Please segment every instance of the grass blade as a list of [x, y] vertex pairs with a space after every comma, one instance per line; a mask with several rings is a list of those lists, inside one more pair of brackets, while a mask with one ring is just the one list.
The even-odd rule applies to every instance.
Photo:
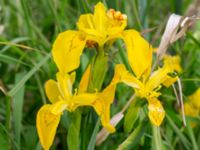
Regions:
[[[20, 143], [21, 125], [22, 117], [23, 105], [24, 95], [25, 85], [22, 85], [22, 86], [14, 96], [13, 99], [13, 113], [14, 127], [15, 135], [18, 146], [19, 144], [19, 150], [20, 148]], [[25, 76], [25, 72], [21, 73], [16, 74], [15, 79], [15, 83], [17, 83]]]
[[191, 144], [188, 140], [183, 134], [180, 130], [174, 123], [169, 115], [166, 115], [166, 117], [170, 125], [174, 131], [178, 136], [187, 150], [191, 150]]
[[97, 120], [99, 121], [97, 121], [92, 135], [88, 146], [87, 150], [94, 150], [96, 141], [96, 136], [98, 132], [100, 124], [100, 119]]
[[36, 65], [26, 74], [22, 80], [21, 80], [16, 84], [15, 85], [8, 93], [8, 95], [12, 97], [13, 96], [15, 95], [24, 84], [33, 74], [34, 76], [34, 74], [38, 69], [39, 71], [39, 68], [43, 66], [51, 56], [51, 54], [48, 54], [47, 56]]

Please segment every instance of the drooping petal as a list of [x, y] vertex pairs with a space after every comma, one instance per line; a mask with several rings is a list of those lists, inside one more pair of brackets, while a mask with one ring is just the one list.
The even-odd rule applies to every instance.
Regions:
[[115, 74], [113, 78], [113, 82], [119, 83], [117, 82], [122, 82], [132, 87], [137, 89], [138, 88], [142, 86], [142, 84], [140, 80], [139, 80], [127, 71], [124, 65], [122, 64], [117, 64], [115, 67]]
[[130, 65], [133, 71], [139, 79], [143, 75], [146, 79], [149, 75], [151, 70], [152, 58], [152, 48], [150, 44], [143, 38], [141, 36], [138, 31], [132, 30], [126, 30], [122, 33], [122, 37], [125, 43], [127, 49], [128, 59]]
[[59, 96], [61, 95], [59, 90], [58, 87], [57, 82], [51, 79], [49, 80], [45, 83], [45, 91], [47, 96], [51, 103], [54, 103], [59, 100]]
[[113, 132], [115, 132], [115, 128], [111, 125], [110, 120], [110, 106], [113, 102], [115, 93], [116, 85], [111, 83], [111, 84], [104, 89], [102, 93], [100, 93], [98, 99], [94, 102], [93, 106], [95, 110], [100, 117], [102, 124], [108, 131], [112, 133]]
[[148, 106], [148, 112], [149, 110], [148, 115], [150, 120], [154, 125], [159, 126], [160, 126], [160, 125], [162, 122], [165, 116], [165, 112], [162, 105], [158, 99], [154, 98], [155, 99], [149, 99], [148, 102], [149, 103]]
[[86, 92], [88, 87], [90, 72], [90, 70], [91, 66], [89, 65], [84, 73], [82, 77], [79, 85], [79, 89], [78, 92], [81, 93]]
[[51, 105], [47, 104], [43, 106], [42, 106], [38, 112], [37, 114], [37, 118], [36, 122], [37, 126], [37, 130], [39, 137], [41, 143], [43, 148], [46, 150], [48, 150], [52, 144], [53, 141], [56, 133], [56, 130], [60, 120], [60, 113], [59, 115], [55, 115], [51, 113]]
[[53, 58], [60, 72], [64, 73], [65, 74], [70, 72], [79, 67], [80, 63], [80, 57], [84, 48], [86, 41], [86, 39], [84, 35], [79, 32], [70, 30], [69, 30], [59, 34], [55, 41], [53, 45], [52, 54], [53, 54]]
[[178, 79], [177, 75], [176, 77], [172, 77], [168, 75], [168, 77], [167, 75], [163, 83], [162, 84], [166, 87], [168, 88], [169, 87], [173, 84], [178, 80]]

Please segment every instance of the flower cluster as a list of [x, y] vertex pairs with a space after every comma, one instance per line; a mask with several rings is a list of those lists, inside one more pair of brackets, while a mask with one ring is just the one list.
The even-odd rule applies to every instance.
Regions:
[[[165, 60], [163, 66], [154, 71], [152, 68], [152, 58], [153, 50], [151, 45], [135, 30], [131, 29], [125, 30], [127, 23], [127, 16], [113, 9], [107, 10], [102, 3], [98, 3], [94, 9], [94, 14], [85, 14], [81, 15], [77, 23], [78, 30], [68, 30], [59, 34], [53, 45], [52, 51], [53, 59], [58, 68], [58, 72], [56, 75], [57, 81], [52, 80], [48, 80], [45, 85], [45, 90], [51, 104], [46, 104], [39, 109], [37, 116], [37, 128], [41, 144], [45, 150], [49, 149], [53, 142], [62, 112], [66, 110], [71, 112], [80, 106], [92, 106], [100, 118], [102, 125], [110, 132], [114, 132], [115, 128], [110, 123], [110, 106], [113, 102], [117, 83], [122, 82], [133, 88], [138, 97], [145, 98], [148, 102], [148, 115], [152, 123], [158, 126], [162, 123], [165, 113], [161, 103], [158, 98], [161, 94], [159, 91], [162, 85], [168, 87], [176, 81], [177, 77], [172, 77], [170, 74], [178, 70], [171, 63], [172, 60], [169, 55]], [[114, 77], [108, 86], [104, 89], [102, 89], [102, 85], [107, 67], [108, 56], [106, 55], [107, 49], [116, 39], [122, 39], [125, 44], [128, 58], [128, 61], [133, 73], [129, 72], [123, 64], [117, 64], [115, 67]], [[73, 85], [75, 78], [75, 70], [80, 66], [80, 57], [85, 47], [95, 47], [97, 51], [97, 55], [88, 67], [84, 73], [77, 89], [73, 90]]]

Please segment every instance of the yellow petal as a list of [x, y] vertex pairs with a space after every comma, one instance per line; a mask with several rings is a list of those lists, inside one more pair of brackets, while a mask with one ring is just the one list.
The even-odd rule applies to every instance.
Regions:
[[147, 101], [149, 102], [148, 106], [148, 111], [149, 109], [148, 115], [150, 119], [150, 120], [154, 125], [159, 126], [160, 126], [160, 125], [162, 122], [165, 116], [165, 112], [162, 105], [159, 100], [155, 99], [151, 99]]
[[130, 65], [133, 71], [139, 79], [143, 74], [146, 79], [149, 75], [151, 70], [152, 58], [152, 48], [150, 44], [142, 37], [141, 36], [138, 31], [132, 30], [126, 30], [122, 33], [122, 37], [125, 43], [127, 49], [128, 59]]
[[69, 74], [64, 74], [60, 72], [59, 71], [56, 75], [58, 83], [58, 87], [60, 92], [62, 96], [62, 99], [66, 99], [65, 100], [69, 99], [72, 95], [72, 87], [73, 85], [71, 77], [72, 78]]
[[80, 63], [80, 57], [84, 48], [86, 41], [85, 37], [81, 33], [74, 31], [69, 30], [59, 34], [55, 41], [53, 45], [52, 54], [53, 54], [53, 58], [60, 72], [64, 73], [65, 74], [70, 72], [79, 67]]
[[200, 110], [200, 88], [198, 88], [193, 94], [189, 96], [189, 99], [193, 106], [194, 106]]
[[68, 101], [64, 100], [60, 100], [56, 102], [57, 103], [52, 104], [51, 108], [51, 112], [55, 115], [63, 114], [61, 113], [68, 107], [69, 103]]
[[74, 111], [77, 107], [82, 106], [93, 106], [94, 101], [97, 99], [97, 94], [95, 93], [84, 93], [80, 94], [73, 96], [71, 100], [70, 101], [68, 108], [69, 109], [72, 111]]
[[194, 117], [198, 117], [199, 115], [199, 110], [193, 106], [194, 105], [190, 102], [186, 102], [185, 104], [184, 102], [184, 107], [185, 115]]
[[106, 14], [106, 9], [102, 2], [100, 2], [95, 5], [94, 14], [87, 14], [81, 15], [77, 23], [77, 25], [79, 30], [84, 32], [87, 36], [87, 39], [93, 41], [97, 42], [102, 47], [106, 40], [108, 24], [108, 18]]
[[114, 99], [115, 92], [116, 86], [117, 85], [112, 83], [106, 87], [103, 91], [104, 92], [100, 93], [98, 98], [93, 104], [93, 106], [95, 110], [100, 117], [102, 124], [108, 131], [112, 133], [113, 132], [115, 132], [115, 128], [111, 125], [110, 120], [110, 106], [112, 103]]
[[94, 19], [95, 27], [99, 32], [100, 33], [105, 33], [105, 32], [107, 25], [108, 21], [107, 18], [108, 20], [106, 13], [106, 9], [104, 5], [102, 5], [104, 4], [100, 2], [95, 5], [94, 15]]
[[177, 76], [175, 77], [166, 76], [166, 78], [162, 84], [166, 87], [168, 88], [169, 87], [173, 84], [178, 80], [178, 77]]
[[114, 9], [110, 9], [107, 11], [107, 15], [109, 19], [108, 18], [109, 24], [109, 26], [107, 34], [109, 35], [113, 35], [119, 33], [123, 31], [127, 25], [127, 17], [124, 13], [123, 15], [120, 11], [115, 11]]
[[142, 86], [142, 83], [138, 79], [128, 72], [123, 64], [117, 64], [115, 67], [115, 74], [113, 80], [113, 82], [119, 83], [117, 82], [122, 82], [134, 88], [138, 88]]
[[99, 41], [97, 40], [92, 38], [95, 36], [101, 36], [100, 34], [96, 29], [94, 22], [94, 18], [92, 14], [84, 14], [82, 15], [81, 15], [77, 23], [77, 26], [79, 30], [85, 32], [83, 33], [89, 34], [86, 36], [90, 35], [89, 39], [92, 40], [92, 39], [96, 41]]
[[110, 104], [109, 103], [105, 103], [104, 107], [103, 108], [103, 112], [100, 117], [101, 119], [102, 125], [111, 133], [115, 132], [115, 128], [114, 128], [112, 124], [111, 126], [110, 119]]
[[60, 93], [58, 87], [57, 82], [53, 80], [49, 79], [51, 80], [48, 80], [45, 84], [45, 91], [47, 96], [51, 103], [54, 103], [59, 100]]
[[42, 106], [38, 112], [37, 115], [37, 119], [36, 121], [39, 138], [43, 148], [46, 150], [48, 150], [52, 144], [56, 133], [56, 130], [60, 120], [60, 115], [55, 115], [51, 113], [51, 105], [45, 104], [47, 105]]
[[101, 122], [104, 128], [105, 127], [108, 131], [108, 132], [112, 133], [115, 132], [115, 128], [111, 125], [110, 120], [110, 103], [105, 102], [104, 100], [100, 98], [101, 99], [97, 99], [93, 104], [93, 107], [99, 116], [101, 120]]
[[183, 71], [182, 70], [182, 68], [180, 64], [181, 60], [180, 56], [176, 55], [176, 56], [165, 55], [163, 59], [164, 59], [164, 65], [167, 65], [171, 67], [172, 69], [173, 70], [179, 72]]
[[95, 5], [94, 14], [87, 14], [81, 15], [77, 23], [78, 29], [86, 34], [88, 40], [97, 42], [100, 46], [101, 47], [108, 41], [113, 40], [119, 37], [120, 37], [120, 33], [123, 31], [127, 24], [127, 16], [118, 11], [116, 11], [112, 9], [108, 11], [107, 10], [103, 3], [100, 2]]
[[79, 91], [77, 92], [81, 93], [86, 92], [88, 87], [90, 72], [90, 70], [91, 66], [89, 65], [83, 75], [80, 82], [79, 87]]
[[165, 66], [161, 68], [160, 68], [152, 73], [152, 74], [146, 84], [146, 88], [150, 91], [152, 91], [156, 88], [162, 84], [160, 83], [162, 83], [166, 80], [168, 76], [167, 74], [170, 73], [171, 69], [169, 67]]

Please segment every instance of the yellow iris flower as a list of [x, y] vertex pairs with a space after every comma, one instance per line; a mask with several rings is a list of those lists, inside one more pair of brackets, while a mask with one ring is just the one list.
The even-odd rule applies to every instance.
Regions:
[[[45, 85], [45, 90], [48, 97], [52, 104], [46, 104], [38, 111], [37, 118], [37, 129], [41, 143], [45, 150], [49, 149], [52, 144], [63, 110], [73, 111], [80, 106], [92, 106], [100, 117], [102, 125], [110, 132], [114, 132], [115, 128], [110, 123], [110, 106], [113, 102], [116, 85], [119, 81], [125, 83], [134, 88], [138, 96], [146, 98], [148, 101], [149, 117], [152, 123], [156, 125], [160, 125], [165, 115], [165, 112], [160, 102], [157, 98], [160, 94], [158, 91], [162, 84], [169, 86], [177, 80], [167, 74], [173, 72], [174, 68], [166, 62], [164, 66], [155, 71], [151, 75], [152, 57], [152, 47], [140, 36], [139, 32], [131, 29], [129, 30], [125, 30], [127, 23], [127, 16], [113, 9], [107, 10], [103, 4], [100, 1], [95, 7], [94, 14], [87, 14], [81, 15], [77, 23], [78, 30], [68, 30], [59, 34], [53, 45], [52, 54], [59, 71], [56, 76], [58, 81], [48, 80]], [[125, 43], [127, 49], [128, 59], [130, 65], [135, 76], [129, 73], [122, 64], [116, 66], [113, 80], [102, 92], [90, 93], [87, 92], [89, 82], [90, 66], [86, 71], [83, 76], [78, 89], [73, 92], [72, 88], [76, 74], [71, 72], [80, 66], [80, 57], [83, 51], [84, 47], [93, 45], [97, 47], [98, 50], [103, 50], [105, 43], [109, 45], [117, 38], [122, 39]]]
[[146, 41], [136, 32], [132, 30], [128, 31], [124, 32], [125, 36], [123, 36], [127, 50], [129, 63], [135, 76], [128, 72], [123, 64], [118, 64], [116, 67], [116, 73], [117, 71], [116, 79], [118, 75], [118, 82], [123, 82], [128, 85], [134, 88], [137, 96], [144, 98], [146, 98], [148, 102], [148, 115], [150, 119], [150, 120], [154, 125], [159, 126], [162, 122], [164, 118], [165, 114], [165, 112], [161, 103], [158, 99], [159, 95], [162, 95], [159, 91], [162, 85], [166, 86], [167, 87], [174, 83], [177, 79], [177, 77], [172, 78], [169, 74], [174, 72], [175, 68], [174, 67], [170, 65], [171, 59], [170, 61], [171, 58], [164, 62], [164, 66], [151, 73], [152, 58], [152, 54], [153, 50], [150, 44]]
[[113, 101], [115, 92], [115, 84], [112, 83], [108, 86], [100, 93], [86, 93], [89, 77], [88, 75], [90, 71], [90, 67], [89, 66], [84, 74], [82, 79], [78, 90], [75, 90], [75, 93], [73, 94], [72, 86], [75, 78], [75, 73], [70, 74], [63, 74], [59, 72], [57, 74], [57, 81], [52, 80], [48, 80], [45, 85], [45, 89], [47, 96], [52, 104], [46, 104], [41, 107], [37, 114], [37, 128], [41, 144], [45, 150], [49, 149], [52, 144], [53, 140], [55, 136], [57, 127], [59, 123], [61, 115], [64, 110], [73, 111], [80, 106], [92, 106], [100, 117], [103, 126], [110, 132], [114, 132], [115, 128], [110, 124], [110, 106]]
[[[136, 39], [139, 34], [136, 30], [124, 30], [127, 24], [127, 16], [118, 11], [112, 10], [114, 9], [107, 10], [103, 4], [100, 2], [94, 6], [94, 14], [85, 14], [81, 15], [77, 23], [78, 30], [68, 30], [59, 34], [54, 43], [52, 51], [54, 61], [58, 67], [60, 73], [61, 72], [66, 73], [70, 72], [79, 67], [80, 63], [80, 57], [83, 51], [84, 47], [91, 44], [95, 45], [96, 43], [98, 49], [102, 51], [104, 44], [111, 44], [115, 39], [119, 38], [125, 40], [130, 45], [138, 42], [142, 39]], [[139, 68], [149, 68], [150, 64], [147, 62], [146, 58], [150, 56], [151, 57], [150, 51], [144, 58], [146, 59], [141, 60], [136, 60], [139, 62], [145, 61], [145, 63], [141, 63], [140, 66], [134, 65], [132, 69], [136, 69], [138, 74], [142, 74]], [[136, 59], [144, 54], [142, 52], [138, 51], [134, 59]], [[132, 56], [132, 50], [128, 46], [128, 51], [129, 55], [127, 56]], [[129, 58], [130, 64], [133, 65], [132, 61], [136, 61]], [[142, 49], [143, 45], [134, 45], [139, 47], [134, 49], [138, 49], [140, 46]], [[134, 43], [132, 42], [134, 38]], [[148, 72], [149, 70], [145, 70]]]

